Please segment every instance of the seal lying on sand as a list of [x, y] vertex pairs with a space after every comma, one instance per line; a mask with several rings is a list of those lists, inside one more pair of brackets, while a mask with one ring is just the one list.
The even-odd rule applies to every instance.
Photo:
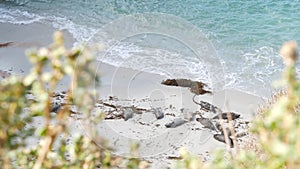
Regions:
[[165, 125], [167, 128], [174, 128], [186, 123], [187, 122], [189, 122], [187, 120], [180, 118], [175, 118], [177, 119], [173, 119], [175, 120]]
[[[222, 134], [215, 134], [213, 137], [217, 140], [221, 142], [226, 143], [225, 138], [226, 137]], [[230, 147], [231, 148], [235, 147], [234, 146], [233, 140], [229, 137], [228, 136], [228, 139]]]
[[205, 128], [207, 128], [211, 130], [216, 130], [216, 128], [212, 122], [207, 118], [199, 117], [201, 118], [196, 118], [196, 121], [200, 122], [204, 127]]
[[208, 86], [204, 83], [198, 81], [194, 81], [187, 79], [168, 79], [166, 80], [161, 82], [161, 84], [169, 86], [175, 86], [186, 87], [190, 88], [190, 91], [195, 94], [198, 95], [202, 95], [207, 93], [210, 94], [213, 92], [204, 89], [204, 87], [206, 87]]
[[[215, 125], [218, 130], [219, 131], [220, 131], [222, 135], [224, 135], [224, 131], [220, 123], [217, 122]], [[226, 132], [228, 136], [231, 136], [232, 135], [231, 130], [227, 127], [225, 127]], [[235, 129], [234, 132], [236, 132]]]

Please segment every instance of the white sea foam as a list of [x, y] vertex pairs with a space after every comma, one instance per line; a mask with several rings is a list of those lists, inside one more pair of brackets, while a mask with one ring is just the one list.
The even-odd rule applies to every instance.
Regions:
[[60, 30], [66, 30], [72, 34], [76, 41], [74, 45], [90, 40], [97, 31], [97, 29], [92, 28], [82, 25], [77, 24], [70, 20], [65, 17], [49, 16], [41, 14], [31, 13], [27, 11], [23, 10], [10, 8], [0, 7], [0, 23], [24, 24], [31, 24], [37, 22], [52, 24], [53, 27]]
[[147, 72], [152, 73], [163, 75], [168, 77], [179, 78], [191, 78], [191, 79], [204, 81], [206, 83], [210, 84], [212, 83], [207, 69], [203, 63], [199, 59], [195, 58], [188, 58], [183, 56], [177, 53], [168, 51], [163, 49], [149, 48], [145, 47], [137, 46], [131, 43], [121, 42], [111, 48], [99, 57], [98, 56], [98, 60], [119, 67], [124, 67]]
[[[117, 43], [112, 40], [107, 44], [114, 44], [103, 57], [97, 59], [118, 67], [124, 67], [167, 76], [179, 78], [189, 78], [195, 80], [200, 80], [206, 83], [211, 87], [215, 84], [220, 84], [224, 83], [224, 88], [230, 88], [237, 89], [260, 95], [262, 92], [267, 93], [270, 89], [270, 85], [276, 76], [280, 74], [282, 67], [281, 61], [276, 50], [271, 47], [264, 46], [251, 51], [245, 52], [240, 54], [235, 58], [228, 59], [221, 57], [220, 63], [224, 68], [224, 72], [218, 72], [218, 74], [212, 74], [201, 59], [196, 57], [188, 57], [178, 53], [162, 49], [150, 48], [138, 46], [133, 43], [119, 42]], [[66, 16], [49, 16], [49, 14], [38, 14], [19, 9], [12, 8], [7, 8], [0, 6], [0, 23], [27, 24], [38, 22], [52, 24], [54, 28], [69, 31], [77, 41], [75, 45], [79, 43], [86, 42], [99, 33], [97, 29], [83, 25], [77, 24], [76, 21], [71, 20]], [[214, 75], [220, 78], [214, 78], [215, 81], [212, 81]], [[206, 35], [209, 36], [213, 36], [212, 32]]]
[[[162, 75], [169, 77], [180, 78], [188, 78], [205, 82], [212, 88], [214, 84], [223, 85], [223, 89], [233, 89], [242, 91], [260, 96], [267, 96], [271, 90], [270, 85], [274, 79], [274, 76], [278, 75], [282, 69], [282, 65], [279, 57], [277, 53], [273, 48], [264, 46], [249, 52], [243, 53], [236, 59], [232, 58], [231, 60], [220, 60], [221, 65], [224, 67], [224, 72], [211, 72], [202, 61], [201, 58], [184, 56], [178, 53], [166, 50], [153, 48], [148, 48], [135, 45], [133, 43], [119, 42], [117, 43], [112, 41], [111, 44], [115, 44], [109, 49], [105, 55], [101, 55], [97, 60], [119, 67], [124, 67]], [[222, 89], [222, 85], [217, 87]], [[212, 78], [213, 75], [217, 78]]]
[[70, 20], [65, 17], [49, 16], [51, 17], [47, 18], [49, 22], [51, 22], [54, 28], [56, 28], [60, 30], [66, 30], [72, 34], [73, 36], [77, 41], [78, 42], [74, 45], [76, 46], [79, 43], [86, 42], [90, 40], [93, 36], [93, 35], [97, 33], [97, 29], [88, 27], [87, 26], [75, 24], [74, 22]]
[[29, 24], [40, 21], [40, 20], [44, 19], [44, 17], [31, 13], [17, 9], [14, 9], [0, 8], [0, 22], [3, 23], [21, 24]]
[[264, 46], [257, 49], [253, 50], [249, 52], [242, 53], [238, 59], [233, 59], [230, 61], [226, 60], [226, 88], [231, 88], [243, 90], [255, 94], [262, 96], [268, 95], [271, 91], [271, 85], [274, 79], [278, 79], [283, 68], [280, 57], [279, 57], [278, 53], [275, 49], [271, 47]]

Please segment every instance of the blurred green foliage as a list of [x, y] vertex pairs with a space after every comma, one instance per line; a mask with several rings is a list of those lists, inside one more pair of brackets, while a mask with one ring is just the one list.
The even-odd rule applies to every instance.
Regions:
[[[85, 117], [91, 125], [101, 120], [102, 116], [101, 112], [95, 112], [94, 108], [96, 95], [91, 85], [98, 85], [99, 79], [95, 73], [93, 64], [94, 58], [87, 47], [81, 47], [68, 50], [64, 45], [64, 39], [61, 32], [55, 32], [53, 36], [53, 44], [47, 47], [43, 47], [37, 50], [31, 50], [26, 53], [33, 66], [29, 74], [23, 78], [21, 77], [12, 76], [0, 82], [0, 164], [1, 168], [32, 168], [36, 169], [45, 168], [83, 168], [87, 169], [94, 168], [109, 168], [121, 165], [131, 168], [139, 168], [143, 161], [136, 158], [136, 156], [128, 158], [119, 157], [112, 154], [104, 139], [99, 137], [96, 130], [89, 128], [89, 137], [80, 133], [72, 133], [72, 137], [71, 144], [67, 144], [67, 139], [70, 134], [69, 115], [75, 111], [71, 109], [76, 107], [75, 113], [79, 113]], [[56, 112], [56, 115], [51, 115], [51, 100], [58, 84], [64, 78], [70, 79], [69, 88], [64, 102]], [[43, 118], [44, 122], [42, 128], [35, 129], [29, 125], [36, 117]], [[39, 140], [39, 145], [28, 145], [26, 139], [32, 139]], [[91, 118], [92, 112], [96, 115]], [[136, 148], [131, 151], [136, 152]]]

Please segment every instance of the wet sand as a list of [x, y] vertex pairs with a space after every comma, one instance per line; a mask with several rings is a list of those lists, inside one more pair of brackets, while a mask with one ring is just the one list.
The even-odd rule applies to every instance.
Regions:
[[[135, 142], [140, 143], [139, 153], [141, 157], [152, 162], [152, 168], [167, 168], [173, 160], [170, 160], [171, 157], [177, 157], [179, 148], [183, 146], [193, 153], [201, 156], [205, 160], [209, 160], [209, 155], [217, 148], [225, 148], [225, 144], [215, 140], [213, 137], [213, 132], [205, 128], [198, 122], [193, 120], [175, 128], [166, 128], [165, 124], [169, 123], [176, 118], [182, 118], [186, 113], [199, 111], [199, 105], [195, 104], [192, 99], [194, 95], [186, 88], [167, 86], [162, 85], [161, 82], [168, 78], [185, 78], [183, 77], [168, 77], [125, 68], [119, 68], [103, 63], [99, 61], [95, 61], [97, 68], [96, 73], [101, 76], [101, 86], [95, 89], [101, 94], [99, 99], [108, 103], [120, 106], [127, 107], [133, 106], [149, 110], [153, 108], [161, 108], [165, 114], [165, 117], [161, 119], [156, 119], [153, 113], [149, 113], [135, 114], [133, 118], [126, 121], [119, 119], [105, 120], [97, 126], [100, 135], [109, 140], [111, 145], [115, 150], [115, 154], [127, 156], [129, 151], [130, 145]], [[18, 75], [24, 75], [29, 72], [31, 66], [23, 52], [28, 48], [44, 46], [51, 43], [51, 36], [54, 30], [50, 25], [37, 23], [26, 25], [17, 25], [0, 23], [0, 43], [15, 42], [11, 46], [0, 48], [0, 70], [9, 72]], [[233, 111], [241, 114], [241, 119], [245, 121], [251, 121], [259, 104], [264, 100], [260, 97], [235, 90], [224, 90], [220, 91], [213, 91], [212, 95], [208, 94], [195, 97], [197, 101], [205, 101], [217, 106], [223, 110]], [[72, 122], [74, 132], [80, 130], [81, 133], [85, 133], [85, 126], [83, 122], [76, 120]], [[74, 40], [69, 32], [64, 32], [66, 37], [66, 42], [68, 47], [72, 47]], [[58, 91], [66, 90], [66, 79], [58, 86]], [[42, 119], [36, 119], [35, 123], [38, 127], [42, 122]], [[206, 113], [205, 116], [209, 118], [215, 114]], [[184, 113], [181, 112], [182, 107]]]

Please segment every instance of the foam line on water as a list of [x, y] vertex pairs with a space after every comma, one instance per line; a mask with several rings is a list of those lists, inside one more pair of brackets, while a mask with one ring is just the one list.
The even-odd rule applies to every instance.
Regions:
[[[191, 57], [184, 56], [180, 54], [166, 50], [142, 47], [129, 43], [119, 43], [118, 45], [113, 47], [101, 61], [116, 66], [131, 68], [137, 70], [143, 70], [150, 73], [165, 75], [171, 75], [178, 78], [189, 78], [195, 80], [199, 80], [209, 84], [211, 86], [212, 83], [219, 83], [210, 81], [210, 75], [204, 64], [199, 59]], [[221, 57], [221, 62], [224, 67], [225, 73], [225, 88], [229, 88], [238, 89], [257, 94], [270, 90], [270, 84], [280, 73], [283, 67], [279, 56], [274, 48], [266, 46], [263, 46], [256, 49], [245, 52], [239, 53], [237, 57], [229, 58]], [[76, 41], [76, 45], [83, 42], [88, 41], [97, 33], [97, 29], [95, 28], [84, 25], [77, 24], [66, 16], [57, 16], [46, 14], [38, 14], [15, 8], [16, 7], [6, 7], [0, 4], [0, 23], [29, 24], [37, 22], [52, 24], [54, 28], [69, 31], [74, 37]], [[258, 90], [256, 87], [260, 86]]]
[[251, 93], [267, 96], [271, 91], [271, 85], [275, 79], [279, 79], [281, 72], [283, 69], [283, 65], [280, 57], [278, 53], [273, 47], [263, 46], [256, 49], [246, 52], [240, 54], [241, 56], [236, 59], [226, 60], [225, 68], [226, 80], [226, 88], [233, 88], [245, 90]]
[[176, 53], [161, 49], [150, 48], [137, 46], [131, 43], [126, 43], [122, 42], [115, 46], [108, 51], [107, 52], [104, 57], [98, 57], [98, 60], [111, 65], [118, 67], [123, 67], [130, 68], [136, 70], [141, 70], [145, 71], [149, 73], [159, 74], [165, 76], [175, 78], [189, 78], [195, 80], [200, 80], [206, 83], [211, 84], [208, 71], [207, 71], [205, 66], [196, 58], [188, 58]]
[[56, 28], [60, 30], [68, 30], [68, 32], [70, 32], [77, 41], [77, 43], [80, 42], [80, 43], [89, 41], [93, 36], [93, 35], [97, 33], [97, 29], [88, 27], [87, 26], [75, 24], [74, 22], [70, 20], [65, 17], [49, 16], [51, 17], [47, 18], [52, 24], [54, 28]]
[[75, 45], [77, 45], [79, 41], [80, 43], [88, 41], [97, 31], [97, 29], [88, 27], [86, 26], [77, 24], [72, 21], [66, 17], [52, 16], [50, 16], [46, 14], [38, 14], [19, 9], [14, 9], [17, 7], [9, 7], [11, 8], [0, 6], [0, 23], [24, 24], [41, 23], [51, 24], [54, 28], [61, 30], [66, 30], [71, 33], [77, 42], [75, 42]]
[[45, 18], [43, 17], [33, 13], [29, 13], [29, 12], [17, 9], [9, 9], [2, 7], [0, 7], [0, 23], [4, 23], [21, 24], [29, 24], [40, 21], [41, 20]]

